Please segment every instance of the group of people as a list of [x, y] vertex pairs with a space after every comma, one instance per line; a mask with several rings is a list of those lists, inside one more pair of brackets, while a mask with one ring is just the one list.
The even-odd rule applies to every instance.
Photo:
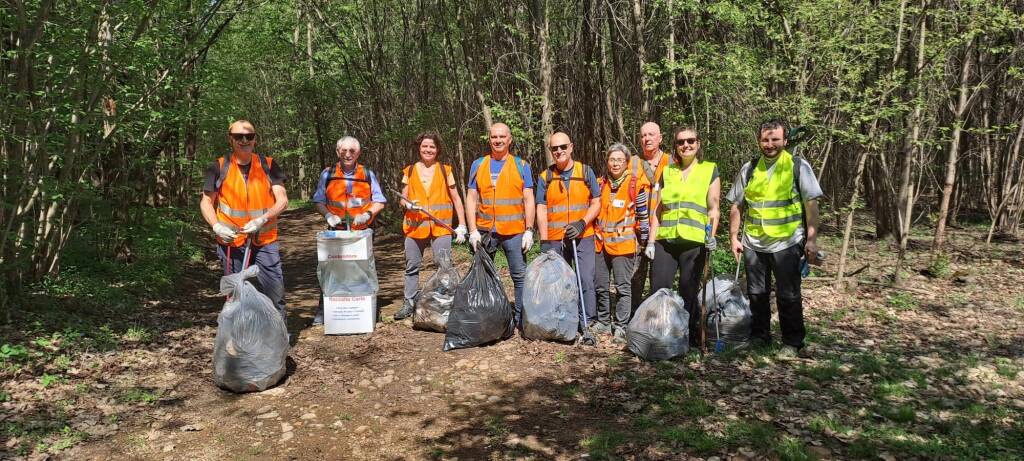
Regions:
[[[574, 145], [567, 133], [555, 132], [546, 141], [553, 163], [535, 176], [528, 162], [512, 153], [513, 137], [509, 126], [498, 122], [489, 127], [489, 152], [470, 165], [464, 204], [451, 166], [440, 161], [443, 153], [440, 136], [433, 132], [420, 133], [413, 144], [419, 159], [403, 169], [401, 193], [405, 255], [404, 303], [394, 317], [401, 320], [413, 314], [423, 253], [429, 245], [433, 253], [450, 252], [452, 243], [466, 243], [493, 258], [500, 249], [505, 255], [514, 287], [514, 321], [520, 329], [527, 252], [533, 245], [536, 227], [542, 251], [554, 251], [573, 264], [581, 277], [583, 312], [592, 331], [622, 342], [627, 324], [647, 294], [677, 285], [692, 319], [695, 314], [705, 263], [717, 246], [721, 190], [720, 171], [715, 163], [703, 159], [700, 133], [690, 126], [675, 130], [669, 152], [662, 151], [662, 132], [657, 123], [646, 122], [639, 131], [641, 151], [635, 156], [625, 144], [615, 142], [606, 149], [603, 175], [573, 157]], [[809, 163], [786, 150], [788, 125], [774, 118], [756, 127], [756, 139], [761, 155], [742, 165], [726, 198], [730, 203], [729, 246], [737, 261], [745, 264], [752, 315], [752, 340], [770, 343], [770, 296], [773, 276], [783, 342], [780, 355], [795, 356], [804, 346], [805, 331], [800, 287], [802, 258], [814, 263], [817, 253], [817, 199], [823, 194]], [[277, 238], [277, 215], [288, 207], [283, 173], [273, 159], [253, 153], [257, 134], [252, 124], [244, 120], [231, 123], [228, 134], [233, 150], [207, 168], [200, 209], [217, 236], [218, 252], [227, 272], [240, 270], [247, 241], [252, 263], [261, 266], [258, 283], [284, 316], [283, 281]], [[358, 139], [346, 136], [337, 142], [338, 163], [322, 171], [313, 200], [330, 229], [367, 229], [387, 203], [376, 174], [358, 162], [361, 149]], [[690, 321], [691, 342], [697, 341], [699, 322]], [[322, 311], [315, 316], [314, 323], [323, 323]]]

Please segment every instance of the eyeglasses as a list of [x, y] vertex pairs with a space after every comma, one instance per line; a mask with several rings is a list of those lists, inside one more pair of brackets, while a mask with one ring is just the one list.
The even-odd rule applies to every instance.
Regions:
[[229, 136], [234, 140], [239, 142], [246, 141], [246, 142], [255, 140], [256, 136], [256, 133], [229, 133]]
[[685, 138], [683, 139], [676, 139], [675, 141], [675, 145], [677, 146], [681, 146], [686, 144], [691, 145], [695, 144], [699, 142], [699, 138]]
[[608, 164], [609, 163], [617, 164], [626, 163], [627, 160], [626, 159], [616, 158], [609, 158], [608, 160]]
[[569, 149], [570, 144], [564, 144], [560, 145], [554, 145], [549, 147], [550, 151], [553, 152], [565, 151]]

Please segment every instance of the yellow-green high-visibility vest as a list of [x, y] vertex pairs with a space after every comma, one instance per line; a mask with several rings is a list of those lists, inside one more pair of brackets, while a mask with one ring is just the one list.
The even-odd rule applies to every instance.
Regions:
[[707, 195], [715, 170], [715, 162], [699, 162], [693, 166], [687, 177], [683, 178], [682, 165], [675, 163], [669, 165], [664, 169], [663, 176], [664, 187], [661, 191], [661, 206], [663, 211], [656, 237], [657, 240], [666, 240], [681, 239], [697, 242], [705, 242], [705, 227], [708, 223]]
[[759, 160], [744, 190], [744, 197], [746, 205], [745, 232], [749, 235], [756, 237], [786, 238], [793, 235], [800, 226], [803, 219], [803, 211], [800, 194], [794, 190], [794, 161], [791, 154], [784, 149], [775, 162], [773, 173], [769, 178], [763, 155]]

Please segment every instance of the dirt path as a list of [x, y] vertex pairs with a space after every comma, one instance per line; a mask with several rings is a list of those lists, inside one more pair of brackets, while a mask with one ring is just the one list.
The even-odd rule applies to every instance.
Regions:
[[[325, 337], [321, 329], [308, 326], [317, 302], [314, 230], [321, 225], [319, 216], [307, 210], [292, 210], [285, 215], [282, 238], [290, 312], [289, 329], [298, 336], [290, 353], [290, 373], [282, 384], [264, 393], [237, 395], [219, 390], [211, 382], [209, 361], [221, 299], [213, 293], [215, 268], [197, 306], [182, 306], [190, 323], [163, 331], [162, 339], [135, 355], [141, 358], [130, 372], [134, 380], [160, 392], [155, 402], [141, 402], [109, 433], [95, 436], [58, 456], [70, 459], [581, 459], [682, 459], [715, 455], [725, 459], [794, 458], [785, 451], [820, 458], [890, 455], [894, 447], [920, 453], [870, 432], [870, 425], [853, 433], [842, 428], [863, 420], [896, 421], [885, 410], [916, 401], [925, 402], [908, 424], [929, 426], [942, 410], [953, 413], [973, 402], [1005, 408], [991, 434], [1018, 429], [1024, 396], [1018, 376], [997, 367], [1023, 367], [1021, 309], [1008, 300], [1020, 294], [1021, 266], [994, 259], [983, 264], [1007, 277], [983, 289], [948, 281], [926, 288], [941, 296], [921, 297], [911, 309], [892, 305], [886, 293], [867, 290], [854, 299], [832, 292], [831, 288], [811, 285], [805, 294], [816, 358], [793, 363], [775, 362], [768, 353], [702, 359], [698, 356], [654, 365], [643, 363], [604, 340], [596, 349], [510, 339], [489, 347], [442, 353], [443, 335], [412, 330], [408, 322], [383, 322], [371, 336]], [[385, 319], [401, 302], [403, 256], [399, 237], [389, 235], [374, 242]], [[878, 403], [881, 381], [901, 390]], [[973, 362], [960, 361], [971, 350]]]

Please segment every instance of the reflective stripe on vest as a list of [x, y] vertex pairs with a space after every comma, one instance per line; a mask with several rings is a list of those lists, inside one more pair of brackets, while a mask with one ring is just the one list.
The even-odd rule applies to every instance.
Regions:
[[[612, 194], [610, 180], [604, 179], [601, 185], [601, 210], [597, 220], [598, 224], [596, 244], [598, 250], [613, 256], [624, 255], [635, 255], [638, 248], [635, 229], [636, 217], [636, 207], [631, 198], [628, 185], [624, 183]], [[622, 206], [614, 206], [618, 201]]]
[[708, 222], [707, 196], [715, 169], [715, 164], [711, 162], [700, 162], [692, 166], [685, 180], [683, 176], [682, 166], [678, 164], [669, 165], [664, 171], [663, 176], [664, 188], [661, 192], [663, 209], [656, 239], [661, 240], [669, 240], [680, 239], [697, 242], [703, 242], [705, 237], [705, 227]]
[[489, 154], [482, 158], [476, 172], [477, 192], [481, 199], [476, 215], [477, 229], [494, 231], [500, 235], [513, 235], [522, 233], [526, 230], [525, 215], [525, 207], [523, 201], [524, 180], [521, 176], [516, 162], [522, 162], [518, 157], [507, 155], [498, 176], [496, 184], [492, 182], [490, 174], [491, 155]]
[[786, 151], [782, 151], [775, 163], [772, 173], [769, 177], [763, 156], [758, 162], [744, 190], [744, 199], [746, 207], [745, 232], [749, 235], [757, 237], [786, 238], [793, 235], [801, 225], [803, 217], [803, 210], [799, 193], [794, 190], [794, 163], [792, 155]]
[[[407, 167], [405, 175], [408, 187], [408, 198], [415, 201], [427, 211], [442, 221], [451, 225], [454, 208], [451, 199], [447, 185], [446, 175], [451, 174], [451, 166], [436, 163], [434, 172], [429, 189], [424, 189], [416, 164]], [[451, 234], [451, 232], [439, 225], [435, 221], [419, 211], [405, 210], [403, 224], [403, 231], [406, 236], [416, 239], [423, 239], [431, 237], [438, 237]]]
[[332, 213], [342, 218], [343, 222], [349, 222], [353, 230], [360, 230], [368, 228], [374, 219], [372, 215], [369, 222], [357, 226], [352, 223], [356, 216], [369, 211], [372, 201], [372, 187], [370, 183], [370, 177], [367, 169], [361, 165], [357, 165], [351, 177], [345, 177], [340, 161], [334, 167], [328, 179], [326, 190], [326, 208]]
[[[547, 240], [562, 240], [565, 234], [564, 227], [572, 223], [584, 219], [592, 198], [590, 189], [587, 184], [584, 164], [575, 160], [570, 175], [568, 190], [565, 186], [566, 181], [551, 168], [546, 169], [540, 179], [546, 182], [546, 188], [545, 197], [547, 205]], [[588, 237], [594, 235], [594, 227], [592, 223], [585, 227], [580, 237]]]
[[[237, 232], [241, 230], [250, 220], [264, 215], [277, 202], [272, 192], [268, 171], [263, 170], [262, 161], [251, 161], [248, 177], [243, 177], [237, 164], [233, 160], [226, 170], [218, 196], [216, 210], [218, 222]], [[266, 245], [277, 240], [277, 217], [268, 220], [257, 232], [252, 243], [258, 246]], [[218, 242], [235, 247], [242, 247], [248, 235], [240, 234], [232, 242], [225, 242], [218, 237]], [[224, 157], [217, 160], [223, 171]], [[267, 166], [272, 165], [272, 158], [266, 157]]]

